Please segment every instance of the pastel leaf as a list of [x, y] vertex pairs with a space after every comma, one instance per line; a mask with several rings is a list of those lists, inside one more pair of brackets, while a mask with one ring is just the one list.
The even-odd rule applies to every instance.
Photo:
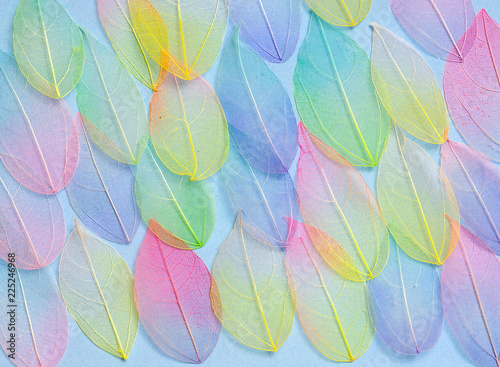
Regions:
[[471, 0], [416, 0], [412, 1], [398, 0], [389, 0], [392, 10], [406, 30], [423, 46], [431, 53], [441, 58], [456, 62], [462, 62], [466, 54], [470, 51], [471, 43], [469, 39], [461, 38], [473, 23], [475, 16], [473, 5]]
[[68, 195], [72, 206], [79, 217], [86, 226], [101, 237], [114, 242], [127, 243], [131, 242], [141, 222], [141, 215], [135, 199], [134, 188], [134, 173], [129, 165], [116, 161], [104, 153], [90, 138], [85, 130], [80, 114], [78, 114], [77, 120], [80, 127], [80, 158], [78, 167], [73, 179], [67, 187]]
[[214, 91], [210, 84], [201, 77], [191, 81], [182, 80], [170, 74], [154, 94], [151, 104], [150, 121], [151, 139], [157, 154], [164, 164], [175, 173], [182, 175], [188, 175], [194, 181], [204, 179], [213, 175], [220, 169], [226, 160], [229, 148], [229, 136], [228, 127], [224, 112]]
[[87, 56], [83, 76], [76, 88], [78, 106], [89, 135], [103, 151], [114, 159], [127, 164], [137, 164], [146, 148], [149, 137], [147, 112], [142, 95], [132, 76], [121, 62], [118, 57], [88, 32], [84, 31], [84, 42], [87, 52]]
[[[194, 251], [172, 247], [169, 243], [164, 242], [149, 230], [142, 245], [136, 262], [135, 279], [135, 289], [136, 299], [142, 323], [157, 345], [164, 351], [173, 357], [183, 362], [192, 363], [203, 363], [210, 355], [217, 344], [221, 329], [221, 323], [215, 315], [210, 296], [211, 291], [216, 292], [216, 287], [212, 290], [212, 276], [203, 261]], [[214, 308], [221, 306], [215, 303]]]
[[79, 147], [77, 126], [70, 108], [64, 100], [54, 100], [41, 94], [30, 86], [19, 70], [14, 57], [0, 50], [0, 117], [0, 157], [7, 168], [16, 179], [26, 187], [33, 191], [44, 194], [54, 194], [63, 189], [72, 178], [78, 163]]
[[500, 27], [483, 8], [478, 14], [472, 26], [462, 38], [473, 43], [471, 50], [465, 57], [462, 63], [447, 62], [443, 82], [446, 100], [451, 116], [457, 128], [468, 144], [497, 162], [500, 162], [500, 116], [499, 112], [500, 98], [500, 32]]
[[497, 257], [485, 244], [462, 226], [457, 247], [443, 267], [442, 282], [442, 300], [447, 320], [462, 347], [473, 360], [481, 366], [490, 367], [497, 367], [500, 363], [500, 357], [498, 353], [498, 346], [500, 323], [498, 311], [500, 303], [500, 294], [499, 290], [500, 278], [500, 263]]
[[[19, 367], [54, 367], [58, 365], [66, 350], [69, 336], [69, 317], [55, 278], [50, 267], [37, 270], [27, 270], [15, 269], [14, 277], [10, 277], [11, 268], [4, 263], [0, 265], [1, 280], [6, 286], [0, 293], [4, 301], [0, 313], [0, 329], [3, 341], [2, 347], [7, 355], [15, 355], [9, 360]], [[12, 291], [7, 291], [7, 285], [15, 284], [15, 299], [12, 299]], [[15, 353], [11, 350], [8, 341], [12, 339], [12, 333], [14, 336]], [[13, 324], [11, 317], [16, 318]], [[15, 308], [9, 304], [16, 304]], [[11, 328], [14, 323], [15, 330]], [[17, 253], [15, 260], [17, 264]]]
[[[135, 192], [137, 201], [143, 218], [146, 223], [161, 239], [170, 244], [169, 239], [162, 235], [166, 229], [170, 232], [192, 248], [199, 248], [206, 244], [214, 229], [216, 216], [214, 195], [210, 184], [206, 181], [192, 181], [186, 176], [177, 175], [164, 166], [154, 151], [151, 145], [146, 148], [144, 158], [138, 166], [136, 175]], [[151, 219], [156, 221], [158, 225], [152, 226]]]
[[406, 137], [405, 133], [398, 126], [394, 126], [386, 152], [380, 163], [377, 182], [377, 192], [378, 200], [389, 229], [400, 247], [411, 257], [417, 260], [439, 265], [443, 264], [448, 257], [453, 251], [458, 241], [459, 229], [453, 222], [460, 222], [460, 216], [457, 201], [447, 177], [425, 150], [416, 143]]
[[377, 95], [372, 81], [370, 61], [367, 54], [354, 40], [341, 30], [323, 21], [318, 17], [313, 15], [311, 21], [308, 35], [300, 51], [294, 78], [294, 92], [298, 110], [303, 122], [314, 135], [336, 150], [352, 164], [358, 166], [376, 166], [385, 150], [390, 132], [392, 121]]
[[59, 284], [67, 309], [83, 331], [97, 346], [110, 353], [124, 359], [128, 358], [135, 340], [139, 323], [139, 315], [134, 300], [134, 278], [127, 264], [115, 249], [98, 238], [93, 236], [76, 221], [76, 227], [70, 234], [63, 250], [59, 267]]
[[82, 75], [85, 59], [85, 51], [81, 34], [79, 29], [66, 10], [55, 0], [22, 0], [18, 6], [14, 20], [13, 43], [15, 55], [20, 69], [28, 81], [40, 92], [52, 98], [62, 98], [74, 89]]
[[318, 16], [331, 23], [337, 26], [347, 26], [352, 27], [360, 23], [368, 14], [371, 8], [372, 0], [304, 0], [307, 4]]
[[294, 220], [290, 223], [292, 228], [286, 257], [290, 285], [295, 298], [298, 315], [305, 332], [316, 347], [325, 356], [333, 360], [341, 362], [352, 362], [364, 354], [370, 345], [375, 332], [373, 309], [373, 302], [365, 283], [351, 281], [334, 271], [317, 250], [308, 234], [309, 230], [301, 223]]
[[383, 270], [389, 255], [389, 236], [385, 222], [375, 197], [358, 171], [336, 151], [315, 137], [300, 122], [299, 127], [299, 142], [301, 150], [298, 166], [297, 188], [301, 212], [306, 224], [324, 232], [336, 241], [350, 257], [355, 264], [355, 268], [341, 274], [355, 281], [368, 280], [374, 278]]
[[233, 143], [241, 155], [253, 166], [265, 172], [276, 173], [287, 173], [297, 152], [297, 125], [291, 102], [287, 93], [279, 80], [262, 59], [249, 49], [247, 45], [239, 41], [239, 26], [233, 33], [224, 50], [217, 80], [217, 93], [226, 114]]
[[279, 63], [284, 62], [290, 58], [294, 52], [297, 45], [300, 33], [302, 10], [302, 2], [299, 0], [232, 0], [229, 9], [232, 20], [237, 25], [241, 24], [241, 34], [246, 43], [258, 54], [265, 60], [269, 62]]
[[221, 320], [222, 324], [232, 335], [242, 343], [250, 347], [266, 351], [277, 351], [287, 339], [291, 331], [295, 315], [295, 307], [291, 292], [288, 284], [285, 260], [280, 250], [269, 242], [263, 241], [257, 230], [244, 223], [240, 214], [236, 220], [234, 228], [228, 238], [221, 246], [212, 268], [212, 275], [217, 285], [218, 293], [212, 288], [212, 300], [214, 304], [221, 302], [221, 307], [214, 308], [217, 317]]
[[375, 87], [384, 106], [395, 122], [412, 135], [428, 143], [441, 144], [447, 140], [449, 131], [449, 117], [444, 98], [437, 80], [432, 70], [425, 60], [414, 48], [401, 38], [387, 29], [377, 24], [372, 23], [374, 30], [372, 48], [372, 76]]

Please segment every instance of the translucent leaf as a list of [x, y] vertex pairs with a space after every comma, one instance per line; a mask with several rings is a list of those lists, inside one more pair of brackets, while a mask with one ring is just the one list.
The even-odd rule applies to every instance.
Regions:
[[124, 359], [128, 358], [135, 340], [139, 323], [139, 315], [134, 300], [134, 278], [127, 264], [114, 248], [97, 238], [93, 236], [76, 221], [76, 227], [70, 234], [62, 253], [59, 269], [59, 285], [69, 312], [86, 335], [98, 346], [108, 352]]
[[131, 242], [141, 222], [141, 216], [135, 199], [134, 188], [135, 178], [130, 166], [112, 159], [96, 146], [84, 129], [80, 113], [76, 118], [80, 127], [80, 158], [78, 168], [73, 179], [67, 187], [67, 191], [73, 208], [79, 217], [86, 226], [101, 237], [114, 242], [127, 243]]
[[462, 226], [458, 246], [443, 267], [442, 282], [442, 295], [444, 310], [448, 322], [451, 326], [462, 347], [473, 360], [481, 366], [490, 367], [496, 367], [500, 364], [499, 347], [498, 343], [499, 337], [500, 322], [498, 310], [500, 306], [500, 262], [493, 252], [479, 239]]
[[266, 235], [269, 241], [278, 246], [285, 246], [289, 231], [288, 223], [282, 218], [287, 217], [298, 218], [300, 214], [297, 195], [292, 179], [288, 173], [280, 174], [265, 173], [252, 167], [247, 161], [242, 158], [235, 148], [231, 147], [228, 158], [223, 168], [222, 172], [228, 193], [236, 212], [241, 211], [243, 220]]
[[410, 45], [400, 37], [378, 24], [372, 23], [374, 29], [372, 49], [372, 72], [373, 82], [383, 104], [395, 122], [408, 132], [418, 138], [429, 143], [440, 144], [447, 140], [449, 131], [449, 117], [444, 98], [437, 80], [431, 68], [420, 54]]
[[422, 353], [433, 348], [440, 338], [444, 322], [444, 316], [441, 298], [441, 285], [439, 276], [433, 265], [414, 260], [404, 253], [392, 240], [391, 255], [386, 267], [379, 277], [369, 282], [368, 286], [373, 297], [377, 318], [376, 330], [379, 336], [386, 344], [398, 352], [407, 355], [414, 355]]
[[228, 16], [228, 0], [180, 0], [174, 1], [150, 0], [151, 4], [156, 8], [164, 23], [168, 32], [169, 44], [169, 72], [183, 79], [191, 80], [206, 72], [214, 63], [219, 53], [224, 37]]
[[430, 52], [441, 58], [460, 63], [471, 48], [471, 42], [466, 38], [461, 39], [462, 36], [473, 23], [475, 15], [473, 5], [471, 0], [415, 0], [411, 1], [399, 0], [389, 0], [392, 10], [402, 24], [411, 35], [423, 46]]
[[13, 43], [15, 55], [20, 69], [28, 81], [40, 92], [52, 98], [62, 98], [75, 88], [82, 75], [85, 59], [85, 51], [81, 34], [77, 25], [63, 7], [56, 0], [22, 0], [18, 6], [14, 20]]
[[255, 167], [265, 172], [276, 173], [283, 173], [288, 171], [297, 151], [297, 125], [291, 102], [287, 93], [279, 80], [260, 57], [250, 50], [248, 46], [243, 43], [239, 42], [239, 26], [233, 33], [224, 50], [217, 80], [217, 93], [226, 114], [233, 143], [242, 156]]
[[[210, 356], [218, 341], [221, 329], [221, 323], [215, 315], [212, 306], [210, 291], [217, 292], [216, 287], [212, 290], [212, 276], [201, 258], [196, 255], [194, 251], [175, 248], [161, 240], [150, 230], [147, 234], [139, 253], [136, 264], [135, 277], [135, 293], [142, 323], [157, 345], [165, 352], [183, 362], [192, 363], [202, 363]], [[214, 308], [220, 308], [220, 304], [215, 304]]]
[[363, 21], [370, 11], [372, 0], [304, 0], [307, 4], [318, 16], [331, 23], [337, 26], [347, 26], [351, 27], [356, 25]]
[[364, 50], [344, 32], [313, 15], [311, 21], [308, 35], [300, 51], [294, 78], [294, 92], [298, 110], [303, 122], [314, 135], [336, 150], [352, 164], [358, 166], [376, 166], [385, 150], [390, 132], [391, 120], [376, 93], [371, 76], [370, 60]]
[[499, 112], [500, 98], [500, 27], [483, 8], [478, 14], [474, 23], [463, 37], [473, 42], [472, 48], [461, 63], [447, 62], [443, 82], [447, 105], [456, 127], [468, 144], [497, 162], [500, 161], [500, 116]]
[[157, 64], [151, 57], [143, 45], [141, 44], [139, 36], [132, 22], [128, 0], [98, 0], [98, 8], [101, 21], [108, 34], [115, 51], [123, 64], [139, 81], [152, 90], [156, 90], [166, 76], [166, 72], [162, 69], [161, 64]]
[[385, 222], [375, 197], [360, 174], [350, 163], [334, 150], [315, 137], [300, 122], [299, 127], [299, 142], [301, 150], [298, 166], [297, 188], [301, 212], [305, 223], [322, 231], [333, 238], [353, 260], [356, 268], [340, 273], [352, 280], [360, 281], [374, 278], [383, 270], [389, 255], [389, 236]]
[[169, 74], [154, 95], [151, 104], [151, 116], [150, 125], [152, 142], [159, 157], [168, 168], [179, 175], [188, 175], [194, 181], [204, 179], [211, 176], [221, 168], [227, 157], [229, 146], [229, 136], [228, 127], [224, 112], [215, 93], [210, 84], [200, 77], [192, 81], [186, 81]]
[[[210, 185], [207, 181], [192, 181], [186, 176], [177, 175], [164, 166], [154, 152], [154, 148], [150, 144], [147, 148], [143, 159], [138, 166], [136, 177], [135, 191], [138, 204], [141, 210], [142, 217], [156, 235], [169, 244], [173, 245], [164, 234], [165, 229], [184, 242], [191, 248], [199, 248], [206, 244], [214, 229], [216, 217], [214, 194]], [[150, 223], [153, 218], [157, 222], [154, 226]]]
[[56, 195], [36, 194], [21, 185], [11, 176], [0, 162], [0, 257], [7, 261], [9, 253], [16, 253], [16, 267], [26, 269], [37, 269], [47, 266], [55, 260], [63, 248], [66, 235], [66, 230], [63, 209]]
[[448, 140], [441, 148], [441, 166], [448, 178], [458, 202], [461, 218], [466, 227], [476, 236], [486, 243], [495, 253], [500, 254], [500, 169], [489, 160], [486, 156], [463, 144], [453, 142]]
[[296, 301], [297, 312], [303, 328], [310, 339], [322, 354], [333, 360], [341, 362], [352, 362], [365, 353], [372, 341], [375, 331], [372, 299], [364, 282], [353, 282], [340, 275], [331, 268], [317, 250], [309, 236], [305, 225], [294, 220], [290, 223], [292, 228], [286, 257], [290, 285]]
[[377, 182], [377, 192], [378, 200], [389, 229], [400, 247], [411, 257], [420, 261], [441, 265], [453, 251], [457, 243], [459, 235], [459, 228], [453, 222], [459, 223], [460, 219], [457, 202], [450, 184], [444, 173], [424, 149], [414, 142], [407, 138], [405, 134], [398, 126], [394, 126], [386, 152], [380, 163]]
[[[0, 265], [1, 282], [5, 285], [0, 292], [2, 299], [2, 306], [0, 310], [0, 328], [2, 336], [2, 347], [8, 356], [14, 353], [14, 359], [10, 359], [17, 367], [54, 367], [58, 365], [66, 350], [69, 334], [69, 317], [55, 278], [49, 267], [37, 270], [25, 270], [17, 269], [14, 276], [10, 276], [12, 269], [4, 263]], [[11, 334], [14, 334], [15, 351], [12, 350], [9, 342], [12, 338]], [[14, 323], [15, 329], [11, 328], [12, 318], [16, 319]], [[13, 290], [15, 287], [15, 299], [12, 298]], [[17, 264], [17, 253], [15, 260]]]
[[63, 189], [72, 178], [78, 163], [79, 145], [77, 128], [72, 112], [64, 100], [55, 100], [42, 95], [30, 86], [19, 71], [14, 57], [0, 50], [0, 117], [0, 157], [7, 168], [16, 179], [29, 189], [42, 194], [53, 194]]
[[146, 148], [149, 136], [147, 114], [142, 95], [132, 76], [120, 61], [118, 57], [88, 32], [84, 31], [84, 40], [87, 56], [83, 76], [76, 89], [78, 106], [89, 134], [92, 138], [103, 151], [114, 159], [124, 163], [137, 164]]
[[284, 62], [290, 58], [294, 52], [298, 42], [302, 20], [302, 1], [298, 0], [232, 0], [229, 9], [232, 20], [237, 25], [241, 25], [241, 35], [247, 44], [266, 61], [278, 63]]
[[294, 303], [287, 279], [285, 259], [279, 249], [270, 243], [261, 241], [261, 237], [254, 228], [243, 222], [240, 214], [236, 220], [234, 228], [227, 240], [222, 244], [212, 269], [212, 274], [219, 292], [212, 291], [212, 297], [213, 303], [221, 302], [222, 308], [215, 307], [214, 311], [226, 329], [238, 340], [249, 347], [266, 351], [276, 351], [281, 347], [288, 337], [292, 328], [295, 315], [295, 308]]

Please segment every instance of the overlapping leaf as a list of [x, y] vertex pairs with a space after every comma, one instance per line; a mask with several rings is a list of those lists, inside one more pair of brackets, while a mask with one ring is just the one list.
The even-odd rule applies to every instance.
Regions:
[[93, 236], [76, 221], [76, 226], [69, 236], [63, 251], [59, 268], [59, 285], [69, 312], [88, 337], [98, 346], [108, 352], [124, 359], [128, 358], [135, 340], [139, 323], [139, 315], [134, 300], [134, 278], [127, 264], [115, 249], [101, 240]]
[[82, 119], [79, 113], [77, 119], [80, 129], [80, 156], [78, 168], [72, 181], [66, 188], [72, 205], [78, 216], [87, 227], [103, 238], [114, 242], [129, 243], [134, 236], [141, 222], [141, 217], [134, 193], [134, 175], [129, 165], [116, 161], [104, 153], [90, 138], [84, 128]]
[[229, 136], [228, 127], [224, 112], [215, 93], [210, 84], [200, 77], [192, 81], [185, 81], [170, 74], [165, 80], [154, 95], [151, 104], [151, 116], [150, 125], [152, 142], [159, 157], [168, 168], [179, 175], [188, 175], [193, 181], [207, 178], [217, 172], [222, 166], [226, 160], [229, 148]]
[[84, 42], [87, 53], [85, 66], [81, 81], [77, 86], [77, 102], [89, 135], [104, 152], [120, 162], [131, 164], [137, 164], [140, 160], [148, 141], [149, 135], [147, 114], [142, 95], [132, 76], [114, 53], [97, 40], [92, 34], [84, 31]]
[[42, 95], [30, 86], [24, 77], [19, 71], [14, 57], [0, 50], [0, 156], [6, 167], [16, 179], [29, 189], [44, 194], [54, 194], [64, 188], [72, 178], [78, 163], [79, 145], [77, 128], [75, 120], [69, 107], [64, 100], [54, 100]]
[[265, 60], [269, 62], [281, 63], [287, 60], [294, 52], [297, 45], [300, 34], [302, 8], [302, 2], [299, 0], [280, 0], [276, 1], [264, 0], [232, 0], [230, 4], [230, 14], [233, 21], [236, 25], [241, 24], [241, 34], [246, 43]]
[[420, 54], [410, 45], [398, 36], [380, 25], [372, 23], [374, 30], [372, 48], [372, 76], [375, 87], [383, 104], [395, 122], [408, 132], [420, 139], [429, 143], [440, 144], [447, 140], [449, 131], [449, 117], [444, 98], [437, 80], [431, 68]]
[[442, 264], [453, 251], [457, 243], [459, 235], [459, 229], [455, 223], [459, 223], [460, 219], [458, 205], [451, 186], [444, 173], [424, 149], [414, 142], [408, 139], [405, 134], [398, 126], [394, 126], [386, 152], [381, 161], [379, 168], [377, 184], [377, 194], [382, 211], [391, 232], [400, 247], [411, 257], [417, 260], [434, 264]]
[[306, 0], [307, 5], [319, 16], [328, 22], [338, 26], [354, 26], [360, 23], [368, 14], [371, 8], [372, 0]]
[[457, 247], [444, 266], [442, 278], [442, 296], [444, 309], [446, 317], [462, 347], [473, 360], [481, 366], [490, 367], [495, 367], [500, 364], [499, 347], [498, 343], [500, 324], [498, 309], [500, 305], [500, 262], [493, 252], [479, 239], [473, 235], [466, 229], [462, 227], [460, 234], [460, 239]]
[[[170, 244], [169, 237], [164, 236], [165, 229], [184, 242], [191, 248], [197, 248], [206, 244], [214, 229], [216, 216], [214, 195], [210, 185], [207, 181], [192, 181], [186, 176], [177, 175], [164, 166], [154, 152], [154, 148], [150, 144], [147, 148], [142, 161], [138, 166], [136, 177], [135, 192], [137, 200], [143, 219], [157, 236]], [[153, 226], [151, 222], [152, 218], [158, 223]]]
[[294, 77], [294, 92], [298, 110], [304, 123], [312, 133], [324, 142], [335, 149], [352, 164], [358, 166], [376, 166], [384, 152], [390, 132], [391, 120], [376, 93], [371, 76], [370, 60], [362, 48], [344, 32], [332, 26], [313, 15], [311, 19], [309, 33], [301, 49]]
[[290, 100], [282, 84], [261, 58], [249, 49], [247, 45], [239, 41], [239, 26], [233, 33], [225, 48], [217, 80], [217, 92], [228, 121], [233, 143], [242, 156], [255, 167], [265, 172], [276, 173], [283, 173], [288, 171], [297, 151], [297, 130], [295, 117]]
[[500, 116], [499, 112], [500, 100], [500, 27], [483, 8], [478, 14], [474, 23], [463, 37], [468, 42], [473, 42], [472, 48], [461, 63], [447, 62], [443, 83], [447, 104], [456, 127], [467, 142], [476, 149], [496, 161], [500, 161]]
[[256, 229], [243, 222], [239, 213], [233, 230], [228, 238], [221, 246], [212, 268], [212, 275], [217, 285], [218, 293], [212, 288], [212, 301], [214, 305], [221, 301], [222, 308], [214, 307], [214, 311], [226, 329], [243, 344], [253, 348], [268, 351], [277, 351], [287, 339], [290, 333], [295, 315], [295, 308], [294, 303], [287, 279], [285, 259], [279, 249], [270, 243], [262, 241]]
[[98, 5], [99, 15], [102, 23], [120, 60], [131, 73], [135, 77], [150, 89], [156, 90], [166, 76], [166, 72], [162, 69], [161, 65], [155, 62], [141, 43], [138, 33], [133, 24], [129, 8], [129, 0], [98, 0]]
[[1, 279], [4, 286], [0, 292], [3, 301], [0, 310], [0, 329], [3, 341], [2, 346], [7, 355], [12, 355], [11, 361], [18, 367], [54, 367], [58, 365], [66, 350], [69, 334], [69, 318], [55, 278], [49, 267], [37, 270], [25, 270], [8, 268], [6, 264], [1, 264], [0, 269]]
[[135, 289], [136, 299], [142, 322], [148, 332], [161, 349], [178, 360], [189, 363], [202, 363], [210, 356], [218, 341], [221, 328], [221, 324], [214, 312], [214, 308], [220, 308], [220, 303], [212, 305], [210, 293], [218, 291], [214, 283], [212, 287], [212, 276], [201, 258], [196, 255], [194, 251], [175, 248], [161, 240], [150, 230], [147, 235], [141, 247], [137, 260], [135, 274]]
[[20, 69], [28, 81], [39, 91], [52, 98], [63, 98], [75, 87], [82, 75], [85, 59], [85, 51], [81, 34], [78, 27], [64, 8], [55, 0], [22, 0], [18, 6], [14, 20], [13, 42], [15, 55]]
[[422, 353], [434, 347], [441, 335], [444, 322], [444, 316], [441, 298], [441, 286], [439, 276], [433, 265], [420, 262], [409, 257], [392, 240], [391, 253], [386, 267], [379, 277], [369, 282], [368, 286], [373, 296], [377, 319], [376, 328], [379, 336], [386, 344], [398, 352], [407, 355], [414, 355]]
[[345, 251], [355, 264], [355, 269], [351, 269], [342, 274], [353, 280], [366, 280], [374, 278], [382, 271], [389, 256], [389, 236], [385, 222], [375, 197], [361, 176], [352, 165], [334, 150], [309, 133], [301, 122], [299, 128], [299, 142], [301, 150], [298, 166], [297, 188], [301, 212], [306, 224], [322, 231], [333, 238]]
[[[352, 362], [361, 356], [369, 348], [375, 332], [373, 309], [373, 302], [365, 283], [351, 281], [342, 276], [332, 269], [318, 251], [309, 236], [305, 225], [293, 220], [290, 224], [292, 228], [286, 257], [290, 285], [296, 301], [297, 311], [303, 327], [310, 339], [322, 354], [333, 360], [343, 362]], [[337, 252], [341, 252], [342, 248], [337, 248]]]

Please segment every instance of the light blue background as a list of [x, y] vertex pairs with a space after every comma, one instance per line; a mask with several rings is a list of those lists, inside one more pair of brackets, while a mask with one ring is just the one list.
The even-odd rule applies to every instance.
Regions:
[[[312, 345], [297, 317], [291, 335], [279, 351], [275, 353], [258, 351], [247, 347], [240, 343], [226, 331], [222, 331], [218, 345], [210, 358], [205, 362], [205, 366], [260, 366], [323, 366], [335, 363], [325, 357]], [[151, 339], [141, 324], [136, 342], [128, 360], [124, 361], [98, 348], [80, 329], [70, 316], [70, 332], [67, 350], [59, 366], [68, 367], [86, 366], [90, 367], [139, 366], [186, 366], [162, 352]], [[353, 362], [352, 366], [386, 367], [391, 366], [475, 366], [462, 349], [446, 322], [443, 333], [438, 344], [430, 351], [418, 356], [406, 356], [396, 353], [383, 343], [376, 335], [368, 351], [357, 361]], [[371, 22], [379, 23], [404, 38], [417, 48], [431, 66], [441, 84], [445, 67], [445, 61], [432, 56], [409, 36], [394, 16], [387, 0], [373, 0], [372, 8], [366, 19], [353, 29], [348, 30], [361, 47], [370, 52], [372, 35]], [[196, 252], [210, 268], [217, 254], [220, 244], [227, 238], [233, 225], [234, 216], [227, 201], [224, 188], [218, 183], [216, 177], [211, 180], [217, 199], [217, 221], [214, 233], [205, 247]], [[112, 48], [106, 33], [99, 20], [96, 0], [58, 0], [67, 9], [77, 23], [94, 33], [102, 42]], [[301, 40], [293, 57], [283, 64], [269, 65], [282, 82], [293, 101], [293, 87], [292, 80], [299, 48], [307, 33], [311, 10], [304, 4]], [[13, 53], [12, 36], [14, 14], [20, 1], [16, 0], [0, 0], [0, 49]], [[125, 245], [113, 244], [134, 271], [136, 258], [147, 229], [143, 222], [132, 243]], [[500, 21], [500, 2], [496, 0], [473, 0], [476, 13], [484, 7], [495, 20]], [[66, 191], [57, 194], [64, 207], [67, 226], [67, 236], [73, 230], [75, 214], [70, 205]], [[377, 169], [361, 169], [362, 174], [374, 192]], [[439, 146], [432, 145], [420, 142], [435, 159], [439, 162]], [[76, 115], [77, 109], [75, 90], [65, 98]], [[210, 83], [214, 84], [219, 62], [204, 76]], [[464, 142], [453, 125], [450, 130], [450, 140]], [[153, 93], [139, 83], [147, 106]], [[0, 366], [9, 365], [9, 360], [4, 353], [0, 353]], [[226, 41], [234, 26], [230, 21], [226, 34]], [[58, 260], [51, 267], [57, 275]]]

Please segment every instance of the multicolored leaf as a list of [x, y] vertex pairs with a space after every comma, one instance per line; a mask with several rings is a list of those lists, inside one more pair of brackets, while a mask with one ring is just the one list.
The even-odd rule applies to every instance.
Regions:
[[62, 253], [59, 269], [59, 284], [67, 309], [85, 334], [98, 346], [104, 350], [123, 359], [127, 359], [134, 344], [139, 324], [139, 315], [134, 300], [134, 278], [127, 264], [115, 249], [98, 238], [93, 236], [76, 221], [76, 226], [69, 236]]
[[194, 251], [175, 248], [164, 242], [149, 230], [142, 245], [136, 262], [135, 279], [135, 295], [142, 323], [157, 345], [164, 351], [173, 357], [183, 362], [192, 363], [202, 363], [210, 356], [218, 341], [221, 328], [221, 324], [213, 310], [221, 307], [219, 303], [212, 306], [210, 292], [217, 292], [216, 286], [212, 282], [212, 276], [201, 258], [196, 255]]
[[320, 17], [328, 22], [338, 26], [345, 26], [352, 27], [360, 23], [368, 14], [371, 8], [372, 0], [340, 0], [342, 1], [334, 0], [305, 0], [308, 6]]
[[214, 91], [210, 84], [201, 77], [191, 81], [182, 80], [171, 74], [164, 81], [154, 95], [151, 103], [150, 122], [151, 138], [157, 154], [164, 164], [175, 173], [182, 175], [188, 175], [194, 181], [204, 179], [213, 175], [221, 168], [227, 158], [229, 147], [229, 136], [228, 127], [224, 112]]
[[372, 48], [372, 76], [375, 87], [384, 106], [395, 122], [408, 132], [418, 138], [429, 143], [441, 144], [447, 140], [449, 131], [449, 117], [444, 98], [437, 80], [432, 70], [425, 60], [414, 48], [401, 38], [387, 29], [377, 24], [372, 23], [374, 30]]
[[389, 255], [389, 236], [385, 222], [375, 197], [360, 174], [354, 167], [337, 152], [309, 133], [302, 123], [299, 123], [299, 142], [301, 150], [298, 166], [297, 188], [301, 212], [305, 223], [322, 231], [333, 238], [351, 258], [355, 265], [354, 269], [340, 273], [354, 281], [368, 280], [374, 278], [383, 270]]
[[85, 52], [81, 32], [66, 10], [55, 0], [22, 0], [18, 6], [14, 20], [13, 43], [15, 55], [20, 69], [28, 81], [40, 92], [52, 98], [62, 98], [72, 91], [78, 83], [82, 75], [85, 59]]
[[294, 92], [298, 110], [303, 122], [311, 133], [336, 150], [352, 164], [358, 166], [376, 166], [385, 150], [390, 132], [392, 122], [376, 93], [372, 80], [370, 62], [366, 53], [354, 40], [341, 30], [323, 21], [318, 17], [313, 15], [311, 21], [308, 35], [300, 51], [294, 78]]

